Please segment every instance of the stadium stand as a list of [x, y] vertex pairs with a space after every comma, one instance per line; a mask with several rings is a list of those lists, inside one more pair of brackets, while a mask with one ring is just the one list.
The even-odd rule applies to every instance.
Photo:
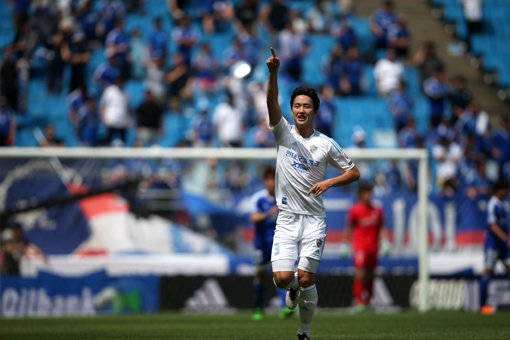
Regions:
[[[277, 44], [277, 33], [271, 31], [261, 18], [252, 37], [240, 31], [234, 23], [235, 10], [241, 5], [240, 1], [220, 1], [221, 6], [209, 6], [214, 2], [187, 1], [183, 11], [192, 18], [191, 31], [196, 32], [198, 39], [192, 49], [192, 65], [202, 43], [207, 42], [212, 48], [211, 63], [219, 70], [211, 75], [221, 85], [207, 91], [194, 85], [189, 96], [180, 100], [180, 105], [167, 105], [165, 99], [162, 133], [157, 144], [164, 147], [190, 144], [193, 131], [193, 123], [205, 108], [211, 121], [216, 106], [224, 100], [226, 90], [233, 91], [236, 96], [244, 98], [244, 102], [236, 103], [244, 107], [246, 131], [244, 146], [254, 146], [254, 129], [257, 124], [253, 114], [255, 110], [245, 89], [250, 82], [265, 82], [266, 72], [265, 65], [266, 47]], [[373, 73], [375, 61], [384, 55], [384, 51], [375, 49], [371, 30], [372, 18], [343, 13], [337, 2], [331, 0], [328, 4], [334, 22], [345, 17], [354, 30], [363, 66], [361, 83], [362, 93], [356, 96], [336, 96], [334, 102], [338, 115], [334, 121], [333, 137], [346, 147], [354, 146], [353, 135], [363, 117], [362, 127], [367, 137], [366, 147], [394, 147], [398, 138], [386, 98], [378, 97]], [[15, 114], [18, 125], [14, 146], [38, 146], [46, 125], [54, 125], [57, 137], [70, 147], [81, 145], [77, 130], [69, 118], [68, 97], [71, 72], [69, 62], [65, 62], [63, 74], [63, 90], [59, 93], [48, 94], [46, 70], [49, 45], [42, 41], [29, 52], [29, 82], [25, 91], [28, 95], [26, 112]], [[300, 59], [302, 70], [300, 82], [283, 76], [280, 90], [282, 98], [287, 98], [296, 84], [307, 84], [318, 88], [327, 82], [327, 75], [320, 71], [336, 43], [332, 34], [306, 33], [307, 14], [314, 7], [314, 1], [286, 1], [294, 24], [304, 30], [307, 51]], [[497, 72], [500, 88], [507, 89], [510, 79], [510, 69], [505, 63], [508, 50], [502, 42], [508, 34], [506, 25], [500, 24], [507, 16], [510, 7], [497, 0], [488, 0], [483, 3], [484, 20], [482, 33], [470, 37], [473, 54], [483, 58], [484, 72]], [[127, 9], [124, 17], [125, 31], [128, 35], [135, 29], [139, 29], [143, 44], [148, 45], [153, 27], [153, 18], [161, 18], [167, 53], [161, 72], [167, 72], [179, 49], [175, 41], [175, 30], [180, 22], [158, 1], [140, 1], [138, 10]], [[404, 78], [413, 101], [412, 113], [417, 131], [427, 142], [426, 146], [432, 150], [437, 143], [438, 132], [429, 129], [429, 100], [422, 94], [419, 69], [409, 60], [404, 60], [405, 66]], [[109, 52], [104, 43], [105, 35], [89, 42], [91, 57], [86, 66], [86, 78], [89, 96], [95, 98], [97, 107], [103, 89], [94, 82], [94, 74], [100, 65], [105, 63]], [[456, 26], [458, 38], [467, 39], [467, 29], [461, 3], [456, 0], [432, 0], [431, 5], [443, 8], [444, 20]], [[226, 66], [226, 53], [230, 53], [237, 37], [244, 51], [252, 51], [251, 72], [242, 79], [233, 78], [234, 65]], [[13, 19], [13, 8], [3, 1], [0, 5], [0, 47], [5, 48], [17, 40]], [[128, 78], [124, 89], [130, 99], [130, 107], [133, 113], [142, 101], [147, 87], [148, 68], [145, 60], [145, 76]], [[99, 27], [106, 26], [108, 18], [99, 18], [106, 5], [116, 7], [119, 1], [92, 1], [91, 16], [96, 18]], [[464, 134], [456, 123], [464, 111], [454, 112], [446, 100], [447, 129], [455, 130], [457, 136]], [[126, 144], [131, 147], [137, 143], [137, 129], [134, 123], [128, 130]], [[216, 17], [215, 30], [206, 27], [203, 23], [212, 12]], [[79, 6], [86, 2], [73, 2], [67, 18], [73, 19]], [[262, 14], [271, 2], [262, 1], [256, 9]], [[475, 150], [486, 157], [491, 157], [491, 149]], [[98, 135], [103, 139], [106, 132], [104, 125], [100, 124]], [[462, 137], [456, 137], [452, 142], [464, 145]], [[33, 8], [29, 10], [29, 24], [34, 17]], [[212, 145], [220, 145], [214, 134]], [[485, 135], [490, 136], [493, 131], [487, 130]]]

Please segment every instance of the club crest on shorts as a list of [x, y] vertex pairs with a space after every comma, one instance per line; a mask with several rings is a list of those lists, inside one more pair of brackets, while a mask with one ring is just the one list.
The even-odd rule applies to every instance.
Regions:
[[316, 239], [316, 243], [317, 247], [320, 247], [318, 248], [322, 247], [323, 241], [322, 239]]
[[314, 153], [317, 151], [318, 147], [314, 145], [312, 145], [309, 147], [311, 152]]

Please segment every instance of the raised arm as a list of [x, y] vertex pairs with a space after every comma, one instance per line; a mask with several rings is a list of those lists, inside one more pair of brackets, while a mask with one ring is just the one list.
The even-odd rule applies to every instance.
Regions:
[[269, 70], [269, 76], [267, 88], [267, 102], [269, 117], [269, 121], [271, 126], [278, 124], [282, 116], [281, 108], [278, 103], [278, 78], [277, 80], [278, 69], [280, 65], [280, 61], [276, 56], [273, 48], [271, 47], [272, 56], [266, 60], [266, 64]]

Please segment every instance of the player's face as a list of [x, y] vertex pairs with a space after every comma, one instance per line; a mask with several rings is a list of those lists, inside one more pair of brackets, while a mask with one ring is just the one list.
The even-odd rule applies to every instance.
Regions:
[[372, 200], [372, 192], [368, 190], [364, 190], [360, 192], [359, 196], [361, 201], [366, 204], [370, 204]]
[[304, 95], [298, 95], [294, 100], [292, 108], [292, 113], [295, 123], [298, 128], [313, 128], [313, 120], [316, 114], [314, 108], [312, 99], [308, 96]]

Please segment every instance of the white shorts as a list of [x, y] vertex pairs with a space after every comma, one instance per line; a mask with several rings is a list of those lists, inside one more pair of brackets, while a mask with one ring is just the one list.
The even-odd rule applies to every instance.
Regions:
[[[292, 260], [287, 263], [294, 263], [300, 258], [306, 257], [317, 261], [321, 260], [327, 233], [327, 229], [325, 217], [297, 214], [287, 212], [280, 210], [276, 223], [271, 260], [272, 262], [282, 260]], [[289, 266], [288, 271], [293, 271], [293, 267]]]

